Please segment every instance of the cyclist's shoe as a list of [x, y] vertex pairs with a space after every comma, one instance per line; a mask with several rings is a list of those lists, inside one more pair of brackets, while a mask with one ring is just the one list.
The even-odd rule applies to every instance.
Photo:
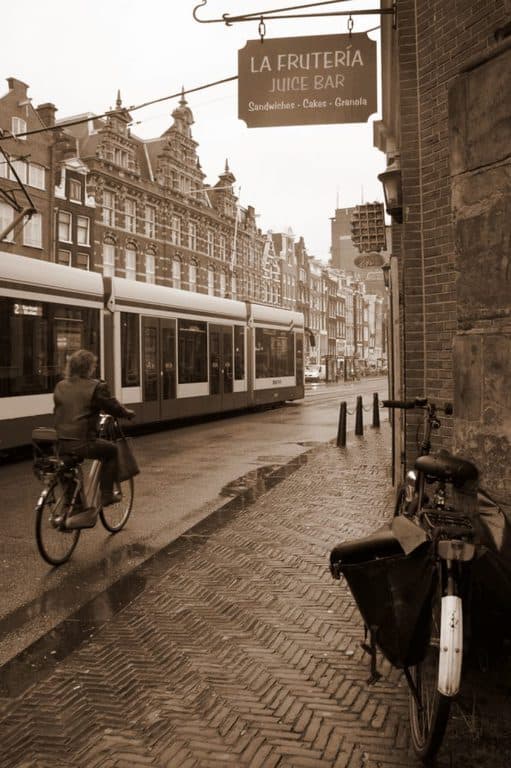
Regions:
[[66, 519], [65, 526], [66, 529], [71, 530], [85, 528], [91, 528], [96, 524], [97, 514], [95, 507], [91, 507], [86, 509], [82, 509]]
[[119, 502], [122, 500], [122, 493], [119, 491], [113, 491], [115, 492], [104, 494], [102, 496], [102, 506], [103, 508]]

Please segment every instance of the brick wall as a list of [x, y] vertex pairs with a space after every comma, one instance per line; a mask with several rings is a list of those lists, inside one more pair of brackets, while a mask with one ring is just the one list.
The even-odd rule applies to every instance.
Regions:
[[[495, 45], [494, 31], [509, 21], [510, 3], [505, 0], [486, 2], [436, 0], [426, 3], [415, 0], [398, 0], [398, 38], [400, 113], [400, 135], [398, 141], [402, 171], [404, 220], [393, 235], [394, 253], [399, 253], [401, 306], [403, 326], [403, 374], [404, 394], [407, 398], [424, 394], [440, 402], [452, 400], [454, 392], [452, 347], [457, 325], [456, 260], [451, 195], [448, 130], [448, 91], [455, 77], [474, 55], [483, 53]], [[414, 457], [416, 441], [416, 416], [407, 418], [405, 445], [407, 464]], [[438, 437], [446, 447], [452, 447], [453, 427], [450, 419], [445, 419]]]

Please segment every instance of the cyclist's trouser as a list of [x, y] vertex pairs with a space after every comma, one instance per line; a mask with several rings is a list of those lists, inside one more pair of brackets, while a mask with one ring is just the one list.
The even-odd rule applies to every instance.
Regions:
[[114, 484], [118, 479], [118, 459], [117, 446], [113, 442], [98, 438], [69, 450], [69, 443], [65, 452], [85, 459], [97, 459], [101, 460], [100, 481], [101, 491], [103, 495], [107, 495], [112, 494]]

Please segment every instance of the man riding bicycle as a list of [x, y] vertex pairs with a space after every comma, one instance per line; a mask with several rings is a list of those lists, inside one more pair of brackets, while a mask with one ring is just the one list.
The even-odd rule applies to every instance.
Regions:
[[[57, 384], [54, 391], [54, 407], [55, 423], [60, 453], [82, 458], [101, 460], [100, 483], [103, 508], [117, 502], [121, 499], [120, 492], [114, 490], [114, 483], [118, 483], [118, 467], [117, 448], [114, 442], [98, 438], [97, 431], [98, 417], [101, 412], [110, 414], [115, 417], [131, 418], [135, 415], [133, 411], [124, 407], [110, 392], [106, 382], [93, 378], [97, 368], [97, 357], [90, 351], [82, 349], [72, 354], [68, 360], [64, 379]], [[77, 511], [68, 522], [73, 524], [68, 527], [89, 527], [95, 523], [96, 513], [94, 508]]]

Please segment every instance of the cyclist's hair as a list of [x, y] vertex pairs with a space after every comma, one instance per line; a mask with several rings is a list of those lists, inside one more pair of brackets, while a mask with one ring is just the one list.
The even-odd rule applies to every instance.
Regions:
[[75, 376], [82, 378], [87, 378], [94, 370], [97, 364], [97, 357], [91, 352], [89, 350], [81, 349], [72, 354], [67, 361], [65, 373], [66, 379]]

